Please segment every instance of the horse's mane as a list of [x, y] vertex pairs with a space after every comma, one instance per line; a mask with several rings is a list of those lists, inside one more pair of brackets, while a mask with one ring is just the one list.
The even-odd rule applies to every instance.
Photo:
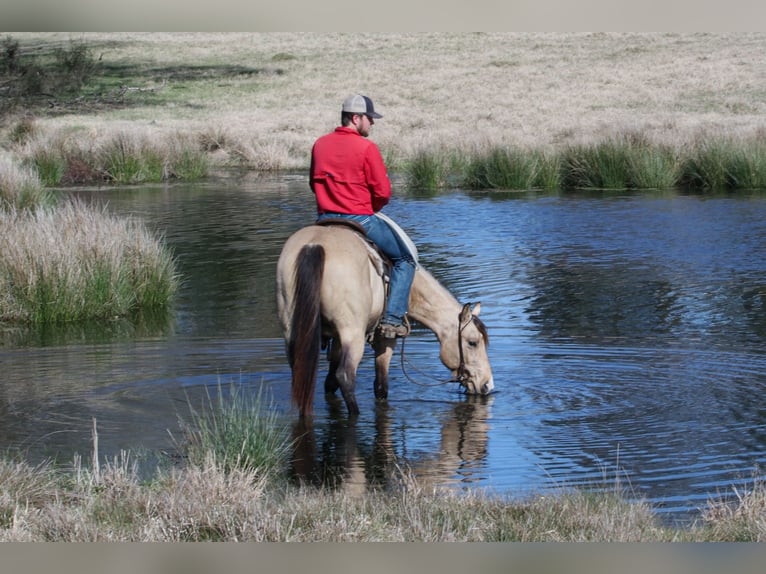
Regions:
[[[423, 278], [424, 278], [431, 288], [438, 290], [444, 297], [459, 303], [453, 294], [424, 267], [419, 265], [416, 273], [420, 273]], [[474, 315], [473, 317], [473, 321], [482, 336], [486, 345], [489, 346], [489, 335], [485, 324], [479, 317]], [[414, 294], [422, 300], [426, 300], [425, 295], [414, 290]], [[433, 300], [430, 296], [428, 299]]]

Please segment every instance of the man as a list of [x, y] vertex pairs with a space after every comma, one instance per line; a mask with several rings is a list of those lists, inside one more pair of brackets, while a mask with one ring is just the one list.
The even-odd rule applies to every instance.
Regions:
[[382, 219], [374, 215], [389, 202], [391, 195], [391, 186], [381, 154], [376, 144], [366, 139], [375, 120], [383, 117], [374, 110], [372, 99], [362, 95], [351, 95], [343, 101], [341, 115], [341, 125], [332, 132], [321, 137], [316, 141], [312, 149], [310, 185], [317, 202], [318, 220], [341, 217], [356, 221], [363, 226], [369, 239], [393, 261], [386, 311], [379, 327], [381, 335], [386, 338], [404, 337], [410, 332], [405, 319], [411, 286], [415, 271], [415, 261], [405, 241]]

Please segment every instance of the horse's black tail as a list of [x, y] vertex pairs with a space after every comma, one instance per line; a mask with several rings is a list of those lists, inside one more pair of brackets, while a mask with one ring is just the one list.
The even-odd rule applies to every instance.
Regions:
[[299, 253], [295, 263], [294, 300], [290, 339], [288, 343], [288, 358], [292, 367], [292, 400], [299, 410], [300, 416], [310, 415], [313, 411], [313, 402], [317, 370], [320, 352], [321, 334], [320, 299], [322, 278], [324, 269], [325, 251], [321, 245], [310, 244], [303, 247]]

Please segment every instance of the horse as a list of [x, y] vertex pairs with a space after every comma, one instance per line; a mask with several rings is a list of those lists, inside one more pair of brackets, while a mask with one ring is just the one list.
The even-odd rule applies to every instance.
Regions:
[[[301, 418], [313, 415], [313, 403], [320, 350], [327, 349], [329, 368], [324, 384], [325, 394], [332, 395], [340, 388], [349, 416], [360, 414], [355, 394], [356, 373], [363, 356], [366, 342], [371, 343], [375, 356], [374, 394], [377, 400], [387, 400], [389, 367], [397, 339], [384, 339], [375, 330], [384, 312], [386, 299], [385, 266], [381, 256], [358, 231], [344, 225], [322, 225], [312, 224], [299, 229], [286, 240], [277, 263], [276, 284], [277, 306], [292, 375], [291, 396]], [[478, 317], [481, 304], [462, 304], [419, 263], [416, 268], [409, 299], [408, 316], [434, 332], [440, 344], [440, 359], [468, 394], [490, 394], [495, 387], [487, 351], [489, 339], [486, 327]]]

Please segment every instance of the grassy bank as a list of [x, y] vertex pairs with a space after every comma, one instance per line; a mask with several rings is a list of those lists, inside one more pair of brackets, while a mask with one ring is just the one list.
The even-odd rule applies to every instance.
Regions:
[[483, 494], [479, 491], [456, 492], [425, 486], [403, 472], [398, 487], [352, 495], [343, 491], [291, 485], [258, 467], [227, 466], [215, 453], [177, 467], [158, 468], [151, 477], [125, 452], [115, 458], [86, 466], [79, 458], [66, 470], [46, 463], [36, 466], [10, 458], [0, 460], [0, 541], [259, 541], [282, 542], [313, 541], [351, 542], [370, 541], [562, 541], [571, 542], [592, 541], [669, 542], [692, 541], [766, 541], [762, 518], [766, 509], [766, 488], [761, 483], [732, 503], [712, 501], [694, 525], [680, 529], [663, 525], [647, 503], [629, 501], [619, 493], [590, 493], [580, 489], [518, 499]]
[[16, 209], [0, 211], [0, 240], [4, 246], [0, 258], [0, 321], [43, 324], [123, 317], [142, 310], [167, 308], [178, 285], [172, 256], [138, 219], [113, 217], [104, 210], [73, 202], [46, 209], [24, 210]]
[[3, 247], [0, 253], [0, 323], [52, 324], [119, 318], [141, 312], [167, 309], [178, 286], [172, 255], [159, 239], [152, 234], [139, 219], [114, 217], [105, 210], [74, 201], [58, 202], [56, 195], [45, 187], [34, 169], [22, 165], [9, 154], [0, 154], [0, 241]]
[[461, 157], [458, 153], [420, 151], [404, 168], [410, 187], [417, 190], [436, 190], [451, 187], [470, 189], [502, 189], [506, 190], [557, 189], [664, 189], [679, 188], [694, 191], [756, 189], [766, 188], [766, 138], [763, 132], [746, 138], [708, 138], [677, 148], [648, 141], [644, 134], [634, 133], [611, 137], [599, 143], [568, 146], [560, 150], [547, 152], [537, 149], [498, 147], [475, 151]]
[[515, 503], [473, 494], [454, 494], [421, 488], [412, 483], [396, 492], [370, 492], [360, 497], [311, 488], [272, 486], [257, 469], [225, 469], [211, 456], [201, 463], [160, 472], [148, 482], [139, 479], [136, 466], [127, 454], [101, 465], [97, 473], [78, 464], [65, 474], [46, 465], [31, 467], [22, 462], [0, 461], [0, 541], [262, 541], [285, 542], [308, 541], [453, 541], [614, 540], [637, 541], [670, 540], [691, 535], [663, 529], [654, 520], [647, 506], [626, 503], [614, 497], [576, 493]]
[[34, 57], [50, 82], [63, 80], [46, 66], [67, 65], [80, 72], [77, 93], [70, 87], [37, 99], [29, 110], [16, 98], [1, 120], [7, 143], [27, 164], [36, 166], [46, 183], [95, 181], [123, 182], [202, 177], [209, 165], [235, 165], [258, 170], [306, 169], [313, 139], [337, 125], [339, 102], [349, 93], [361, 91], [371, 96], [385, 117], [372, 129], [391, 170], [406, 172], [413, 188], [436, 189], [452, 185], [516, 189], [566, 187], [651, 188], [682, 185], [695, 189], [763, 187], [764, 98], [754, 78], [766, 43], [765, 34], [567, 34], [480, 33], [474, 34], [126, 33], [18, 33], [17, 64]]
[[735, 502], [711, 501], [696, 523], [687, 528], [672, 528], [662, 524], [647, 503], [628, 500], [621, 491], [593, 493], [575, 489], [518, 499], [471, 491], [458, 492], [422, 484], [405, 469], [394, 469], [386, 487], [322, 489], [289, 481], [286, 473], [291, 452], [290, 433], [273, 419], [273, 406], [260, 392], [252, 398], [233, 385], [207, 396], [200, 405], [191, 405], [178, 448], [183, 462], [162, 464], [149, 473], [126, 451], [111, 459], [99, 460], [97, 424], [94, 420], [92, 458], [87, 464], [77, 455], [71, 465], [44, 463], [36, 466], [9, 456], [0, 458], [0, 541], [261, 541], [280, 542], [313, 541], [351, 542], [366, 541], [643, 541], [764, 541], [766, 537], [761, 518], [766, 510], [766, 487], [757, 481], [748, 493], [738, 493]]
[[52, 137], [39, 136], [30, 138], [24, 145], [22, 154], [24, 165], [36, 170], [45, 186], [90, 185], [112, 184], [117, 185], [136, 184], [177, 180], [194, 181], [207, 177], [210, 161], [204, 150], [184, 134], [165, 134], [161, 137], [149, 136], [138, 131], [116, 132], [103, 139], [92, 140], [66, 136], [58, 132]]

